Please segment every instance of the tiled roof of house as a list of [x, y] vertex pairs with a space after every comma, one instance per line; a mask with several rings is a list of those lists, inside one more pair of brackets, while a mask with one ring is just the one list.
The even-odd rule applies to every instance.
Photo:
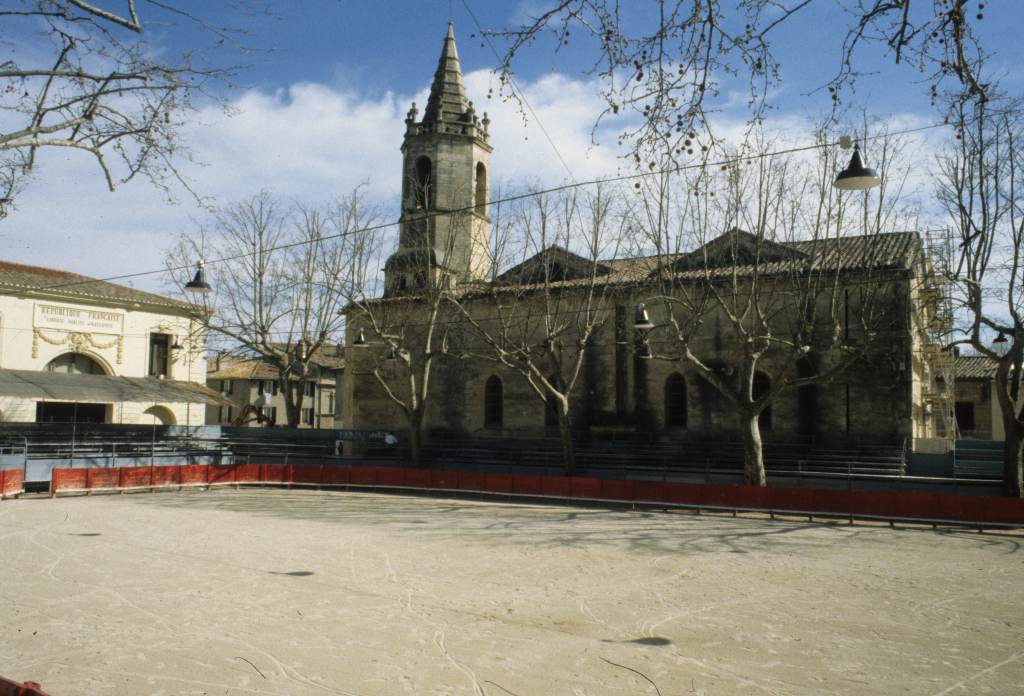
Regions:
[[[279, 377], [277, 369], [265, 359], [258, 357], [240, 357], [225, 354], [208, 361], [208, 367], [207, 380], [231, 380], [238, 379], [261, 380], [273, 380]], [[324, 346], [319, 353], [311, 359], [312, 363], [326, 370], [343, 370], [345, 365], [343, 356], [334, 354], [336, 350], [334, 346]]]
[[190, 304], [178, 300], [66, 271], [5, 261], [0, 260], [0, 294], [29, 293], [43, 293], [79, 301], [100, 301], [122, 305], [146, 304], [181, 310], [189, 310]]
[[981, 380], [990, 379], [995, 375], [997, 365], [996, 361], [985, 356], [975, 355], [966, 356], [962, 355], [956, 358], [953, 366], [955, 379], [977, 379]]

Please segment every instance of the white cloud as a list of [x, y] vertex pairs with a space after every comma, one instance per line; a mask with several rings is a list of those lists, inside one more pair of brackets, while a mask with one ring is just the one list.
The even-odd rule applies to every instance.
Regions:
[[[365, 182], [370, 196], [386, 205], [390, 215], [397, 215], [396, 197], [400, 188], [401, 146], [405, 113], [413, 97], [400, 98], [391, 93], [367, 97], [317, 84], [303, 83], [273, 94], [250, 90], [233, 100], [230, 117], [214, 106], [200, 111], [183, 133], [196, 161], [181, 168], [197, 191], [217, 204], [225, 204], [264, 189], [310, 203], [324, 202]], [[184, 191], [176, 191], [174, 205], [144, 180], [133, 181], [112, 194], [105, 190], [92, 161], [82, 154], [50, 151], [41, 158], [37, 177], [17, 201], [17, 206], [0, 225], [0, 258], [59, 268], [102, 277], [160, 268], [163, 251], [177, 234], [197, 226], [206, 214]], [[578, 181], [614, 173], [619, 163], [609, 145], [592, 146], [590, 130], [602, 103], [593, 85], [554, 74], [523, 88], [528, 99]], [[486, 70], [466, 74], [467, 89], [479, 113], [490, 112], [493, 153], [491, 171], [496, 180], [511, 182], [529, 179], [557, 185], [568, 176], [531, 115], [525, 126], [515, 104], [485, 98], [493, 78]], [[160, 290], [162, 279], [150, 277], [134, 280], [137, 286]], [[427, 93], [426, 85], [415, 97], [422, 109]], [[603, 138], [614, 145], [614, 136]]]
[[[273, 94], [250, 90], [232, 101], [232, 117], [213, 107], [201, 111], [183, 133], [199, 164], [186, 164], [182, 169], [201, 194], [222, 205], [264, 189], [309, 203], [324, 202], [365, 182], [370, 197], [385, 205], [389, 216], [396, 216], [405, 114], [413, 98], [423, 107], [427, 93], [426, 85], [414, 96], [398, 96], [388, 92], [368, 97], [318, 84], [302, 83]], [[0, 258], [71, 270], [100, 277], [161, 268], [163, 251], [178, 233], [197, 227], [206, 215], [183, 191], [176, 194], [178, 204], [171, 204], [145, 180], [134, 181], [112, 194], [106, 191], [92, 162], [82, 154], [50, 151], [41, 159], [38, 177], [17, 201], [17, 208], [0, 225]], [[590, 141], [594, 120], [604, 106], [595, 84], [554, 74], [520, 86], [577, 181], [613, 175], [625, 166], [617, 156], [616, 139], [624, 119], [604, 124], [595, 145]], [[490, 112], [493, 179], [514, 187], [524, 179], [557, 186], [569, 176], [531, 114], [524, 120], [515, 103], [485, 97], [496, 82], [488, 70], [466, 74], [466, 86], [478, 113]], [[774, 117], [767, 128], [801, 144], [812, 139], [807, 118]], [[722, 118], [715, 128], [728, 137], [739, 135], [743, 125]], [[161, 290], [162, 277], [146, 277], [134, 281], [138, 287]]]

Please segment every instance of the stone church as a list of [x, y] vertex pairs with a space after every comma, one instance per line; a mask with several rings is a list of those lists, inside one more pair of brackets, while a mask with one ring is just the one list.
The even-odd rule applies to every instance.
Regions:
[[[945, 407], [936, 400], [935, 326], [940, 322], [928, 279], [929, 266], [920, 237], [914, 232], [771, 244], [739, 230], [731, 230], [690, 253], [668, 256], [587, 260], [562, 247], [549, 247], [513, 269], [491, 269], [488, 199], [491, 148], [487, 114], [478, 115], [465, 91], [453, 30], [450, 24], [427, 102], [421, 113], [414, 103], [408, 113], [402, 149], [402, 206], [398, 247], [386, 262], [383, 296], [362, 307], [349, 306], [346, 346], [347, 377], [343, 399], [347, 428], [407, 433], [408, 421], [400, 403], [425, 395], [424, 434], [488, 439], [551, 436], [558, 420], [520, 371], [500, 362], [479, 357], [486, 347], [459, 318], [490, 316], [511, 292], [523, 303], [540, 301], [531, 291], [541, 270], [560, 297], [584, 301], [600, 288], [597, 322], [572, 395], [572, 428], [593, 437], [642, 431], [649, 437], [736, 442], [736, 419], [727, 402], [682, 359], [667, 332], [638, 337], [633, 325], [637, 305], [647, 302], [653, 322], [666, 329], [667, 317], [656, 302], [658, 280], [669, 276], [676, 290], [707, 281], [708, 268], [727, 274], [737, 267], [748, 267], [754, 254], [781, 274], [812, 260], [852, 280], [849, 286], [838, 285], [817, 302], [846, 303], [845, 339], [850, 339], [849, 300], [868, 280], [885, 295], [886, 340], [848, 369], [823, 382], [779, 392], [759, 417], [765, 440], [903, 446], [936, 437]], [[736, 351], [716, 316], [708, 315], [699, 327], [704, 364], [722, 366], [723, 379], [729, 378], [728, 360]], [[806, 355], [793, 370], [799, 375], [812, 364], [820, 371], [841, 359], [833, 336], [822, 329], [807, 339]], [[394, 342], [397, 335], [422, 339], [432, 311], [440, 317], [430, 350], [429, 386], [418, 394], [425, 376], [415, 372], [426, 352], [422, 345]], [[788, 368], [767, 359], [754, 381], [754, 392]], [[463, 314], [437, 298], [444, 294], [455, 299]], [[396, 352], [411, 356], [409, 363], [396, 359]]]

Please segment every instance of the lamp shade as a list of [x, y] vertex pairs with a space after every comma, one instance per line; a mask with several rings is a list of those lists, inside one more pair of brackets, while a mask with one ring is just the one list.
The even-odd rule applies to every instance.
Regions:
[[653, 329], [655, 326], [651, 320], [644, 303], [637, 304], [635, 320], [633, 328], [638, 331], [647, 331]]
[[880, 185], [881, 179], [875, 170], [865, 166], [861, 157], [858, 145], [854, 145], [854, 150], [849, 165], [839, 173], [835, 181], [835, 187], [844, 190], [863, 190], [875, 187]]
[[393, 347], [389, 352], [385, 359], [385, 360], [389, 362], [393, 362], [397, 361], [397, 355]]
[[213, 289], [205, 279], [205, 263], [201, 260], [197, 262], [197, 270], [192, 280], [185, 284], [184, 289], [190, 292], [203, 294], [208, 293]]
[[360, 329], [357, 337], [353, 342], [353, 346], [362, 347], [367, 345], [367, 342], [365, 338], [364, 330]]
[[1003, 331], [1000, 331], [997, 337], [993, 341], [994, 344], [998, 344], [1000, 345], [1005, 344], [1009, 341], [1006, 335]]

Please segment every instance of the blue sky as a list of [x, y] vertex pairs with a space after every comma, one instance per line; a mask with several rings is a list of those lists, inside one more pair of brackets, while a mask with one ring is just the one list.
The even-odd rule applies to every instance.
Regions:
[[[213, 104], [199, 112], [183, 133], [197, 161], [183, 168], [198, 190], [221, 205], [265, 189], [309, 203], [324, 202], [361, 184], [393, 217], [399, 177], [402, 120], [411, 100], [423, 101], [433, 73], [449, 17], [449, 0], [409, 1], [294, 0], [269, 4], [273, 14], [243, 17], [250, 32], [243, 43], [262, 49], [248, 54], [214, 53], [212, 59], [247, 65], [223, 95], [233, 109], [230, 118]], [[110, 194], [96, 181], [91, 163], [81, 156], [60, 152], [44, 156], [36, 177], [6, 220], [0, 221], [1, 258], [77, 271], [99, 277], [162, 267], [162, 253], [176, 234], [196, 228], [209, 221], [203, 210], [179, 190], [171, 203], [141, 180]], [[592, 78], [585, 73], [591, 46], [574, 41], [556, 55], [543, 43], [525, 52], [517, 66], [517, 79], [578, 180], [615, 173], [624, 165], [614, 147], [615, 123], [600, 135], [600, 146], [590, 144], [590, 126], [602, 105]], [[772, 97], [772, 127], [801, 143], [810, 120], [829, 110], [830, 98], [820, 87], [836, 70], [848, 2], [817, 0], [775, 35], [776, 56], [783, 64], [781, 88]], [[567, 176], [534, 122], [525, 126], [513, 107], [487, 100], [495, 59], [459, 0], [450, 2], [467, 88], [479, 111], [491, 111], [493, 140], [492, 177], [511, 189], [527, 178], [554, 186]], [[864, 72], [854, 92], [843, 96], [849, 106], [866, 106], [870, 114], [915, 125], [940, 120], [928, 105], [927, 86], [911, 66], [896, 66], [873, 45], [874, 55], [862, 51], [858, 67]], [[1024, 1], [989, 0], [980, 29], [988, 50], [1007, 73], [1003, 84], [1020, 92], [1020, 78], [1009, 71], [1022, 57], [1016, 34], [1024, 23]], [[470, 7], [486, 28], [506, 27], [544, 5], [540, 2], [475, 2]], [[174, 53], [208, 43], [208, 38], [171, 26], [158, 28], [149, 36], [155, 50]], [[193, 5], [212, 21], [235, 25], [237, 17], [223, 5], [196, 1]], [[650, 4], [637, 0], [623, 4], [635, 24], [646, 22]], [[718, 117], [725, 128], [744, 119], [740, 99]], [[135, 281], [138, 286], [160, 290], [162, 279], [156, 276]]]

